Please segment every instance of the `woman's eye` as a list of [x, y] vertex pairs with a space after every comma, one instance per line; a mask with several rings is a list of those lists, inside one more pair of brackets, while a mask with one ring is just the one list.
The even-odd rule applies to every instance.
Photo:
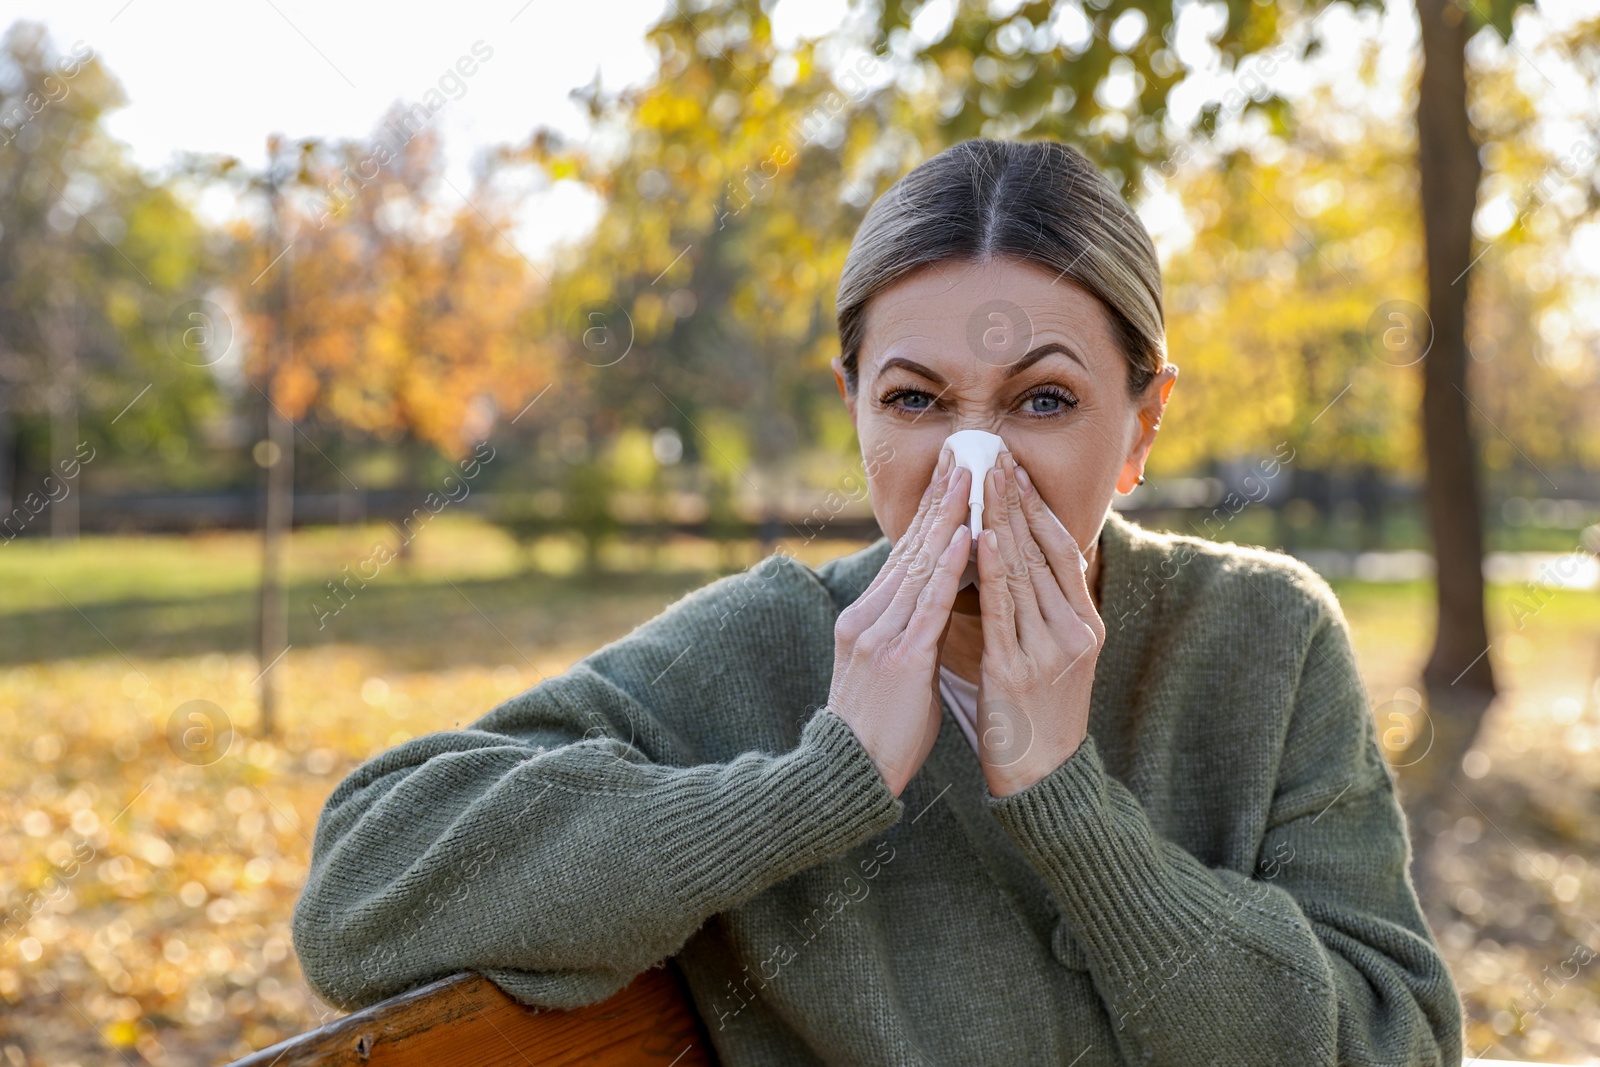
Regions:
[[1056, 415], [1077, 406], [1076, 398], [1066, 393], [1053, 388], [1048, 388], [1024, 398], [1024, 405], [1039, 404], [1031, 409], [1027, 413], [1038, 416]]
[[926, 402], [931, 402], [933, 398], [928, 393], [915, 390], [900, 389], [890, 392], [883, 397], [880, 402], [889, 407], [898, 407], [903, 410], [915, 411], [919, 412], [926, 410]]

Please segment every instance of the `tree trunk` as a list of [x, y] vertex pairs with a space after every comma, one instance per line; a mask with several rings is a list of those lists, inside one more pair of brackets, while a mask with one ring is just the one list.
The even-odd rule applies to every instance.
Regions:
[[49, 455], [48, 482], [64, 482], [65, 493], [59, 497], [50, 496], [50, 530], [52, 541], [75, 541], [79, 533], [79, 486], [76, 479], [66, 479], [65, 471], [72, 469], [78, 438], [78, 349], [81, 338], [81, 308], [65, 300], [50, 299], [35, 314], [50, 376], [47, 386], [49, 421]]
[[[63, 471], [72, 468], [78, 435], [78, 413], [75, 383], [61, 388], [62, 397], [51, 413], [51, 440], [55, 469], [51, 474], [57, 479], [66, 481]], [[51, 504], [51, 536], [54, 541], [74, 541], [78, 539], [80, 527], [80, 498], [82, 473], [80, 468], [78, 477], [71, 480], [66, 493]]]
[[405, 508], [399, 524], [400, 540], [397, 556], [402, 565], [408, 565], [413, 561], [415, 552], [412, 542], [421, 532], [420, 518], [414, 518], [420, 505], [421, 468], [423, 461], [423, 442], [408, 428], [400, 443], [400, 450], [402, 463], [400, 496]]
[[[52, 392], [50, 418], [51, 455], [53, 467], [52, 477], [65, 481], [64, 471], [72, 468], [78, 439], [78, 416], [77, 331], [74, 324], [63, 317], [51, 342], [51, 359], [57, 373], [51, 386]], [[78, 476], [65, 486], [67, 492], [51, 504], [51, 538], [57, 541], [76, 541], [79, 535], [81, 469]], [[73, 312], [63, 311], [62, 316], [70, 316]]]
[[292, 502], [294, 459], [294, 431], [292, 422], [283, 417], [275, 402], [270, 399], [271, 387], [269, 381], [269, 400], [266, 406], [267, 441], [271, 443], [275, 461], [264, 470], [265, 500], [263, 520], [263, 555], [261, 594], [259, 662], [262, 666], [260, 732], [262, 736], [271, 736], [275, 730], [279, 698], [276, 676], [282, 654], [287, 650], [287, 613], [282, 583], [285, 541], [292, 526]]
[[1355, 485], [1362, 513], [1362, 548], [1367, 551], [1380, 551], [1384, 543], [1387, 494], [1388, 489], [1383, 472], [1369, 463], [1361, 465]]
[[[364, 523], [366, 519], [366, 499], [365, 492], [354, 486], [342, 474], [339, 480], [338, 513], [338, 525], [345, 526]], [[354, 465], [355, 451], [350, 442], [348, 433], [342, 427], [334, 427], [337, 434], [339, 462], [341, 471], [349, 470]]]
[[10, 528], [3, 525], [4, 519], [9, 516], [14, 504], [14, 494], [17, 438], [14, 414], [8, 404], [5, 390], [0, 390], [0, 536], [5, 536], [8, 541], [14, 535]]
[[[272, 323], [264, 389], [267, 450], [269, 462], [264, 471], [263, 547], [259, 626], [260, 702], [259, 734], [270, 737], [275, 731], [278, 706], [277, 672], [283, 655], [287, 650], [287, 614], [282, 587], [282, 562], [285, 538], [292, 527], [294, 452], [294, 427], [276, 402], [276, 370], [287, 361], [289, 337], [289, 282], [293, 259], [292, 252], [286, 252], [275, 269]], [[273, 248], [281, 243], [283, 232], [280, 196], [275, 176], [270, 187]], [[269, 147], [269, 167], [276, 167], [278, 154], [275, 143]]]
[[1468, 419], [1465, 331], [1474, 215], [1481, 168], [1468, 114], [1465, 49], [1471, 29], [1460, 8], [1448, 0], [1418, 0], [1423, 62], [1418, 101], [1419, 165], [1431, 333], [1422, 363], [1423, 383], [1422, 419], [1427, 470], [1426, 503], [1436, 562], [1437, 628], [1434, 647], [1423, 674], [1428, 714], [1416, 743], [1429, 745], [1426, 756], [1409, 763], [1401, 773], [1407, 808], [1427, 832], [1417, 836], [1414, 878], [1424, 896], [1438, 887], [1432, 867], [1431, 833], [1445, 825], [1457, 796], [1461, 757], [1471, 748], [1484, 715], [1496, 695], [1484, 609], [1483, 536], [1476, 448]]

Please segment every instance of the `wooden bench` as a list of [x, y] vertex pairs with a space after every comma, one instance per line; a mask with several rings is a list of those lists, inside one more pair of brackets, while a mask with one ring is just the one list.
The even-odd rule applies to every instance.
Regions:
[[[419, 987], [238, 1060], [231, 1067], [559, 1067], [581, 1063], [593, 1067], [658, 1064], [668, 1067], [719, 1067], [707, 1034], [677, 966], [671, 962], [643, 973], [627, 987], [602, 1003], [572, 1010], [537, 1010], [520, 1004], [475, 972], [465, 972]], [[1550, 1067], [1525, 1062], [1472, 1058], [1463, 1067]]]
[[573, 1010], [534, 1009], [517, 1001], [475, 972], [465, 972], [424, 985], [252, 1054], [235, 1062], [231, 1067], [410, 1067], [557, 1067], [580, 1063], [594, 1067], [658, 1064], [668, 1067], [719, 1067], [713, 1049], [677, 966], [670, 961], [664, 966], [643, 972], [628, 986], [604, 1002]]

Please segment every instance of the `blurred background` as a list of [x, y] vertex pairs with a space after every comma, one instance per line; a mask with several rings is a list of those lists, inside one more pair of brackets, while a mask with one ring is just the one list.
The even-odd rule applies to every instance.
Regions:
[[911, 166], [967, 137], [1058, 138], [1082, 148], [1140, 213], [1162, 254], [1170, 357], [1183, 371], [1144, 485], [1116, 505], [1141, 524], [1293, 552], [1329, 577], [1347, 610], [1385, 751], [1401, 780], [1416, 851], [1413, 876], [1465, 1000], [1469, 1054], [1575, 1064], [1600, 1055], [1600, 756], [1600, 187], [1600, 10], [1592, 1], [1419, 0], [1373, 3], [702, 0], [589, 7], [515, 0], [355, 12], [288, 0], [230, 7], [113, 0], [0, 6], [0, 1059], [11, 1065], [220, 1063], [334, 1018], [300, 980], [287, 929], [322, 800], [355, 764], [414, 735], [463, 725], [647, 619], [685, 592], [782, 550], [816, 564], [877, 539], [858, 446], [831, 377], [837, 274], [866, 206]]

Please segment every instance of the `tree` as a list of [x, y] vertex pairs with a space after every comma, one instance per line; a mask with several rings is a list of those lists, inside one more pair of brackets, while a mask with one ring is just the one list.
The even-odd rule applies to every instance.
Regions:
[[425, 127], [400, 144], [391, 132], [403, 126], [404, 111], [396, 108], [371, 141], [330, 145], [320, 161], [323, 187], [333, 189], [340, 174], [377, 172], [357, 192], [338, 201], [332, 214], [319, 214], [317, 240], [341, 243], [347, 250], [330, 261], [360, 263], [359, 306], [342, 309], [336, 320], [344, 329], [323, 331], [327, 342], [295, 368], [296, 408], [319, 411], [334, 422], [385, 437], [408, 434], [455, 459], [486, 436], [499, 411], [515, 413], [550, 381], [551, 363], [523, 322], [538, 295], [529, 265], [505, 235], [511, 226], [510, 205], [496, 193], [486, 171], [469, 193], [441, 190], [443, 163], [437, 134]]
[[[18, 21], [0, 42], [0, 524], [7, 541], [22, 531], [48, 498], [53, 536], [76, 537], [80, 469], [110, 446], [129, 454], [155, 443], [166, 454], [183, 454], [190, 431], [219, 401], [210, 373], [186, 360], [169, 326], [173, 312], [208, 286], [212, 269], [198, 222], [170, 189], [139, 172], [101, 125], [104, 114], [126, 103], [121, 90], [82, 41], [64, 55], [52, 48], [42, 25]], [[13, 486], [22, 466], [30, 484]]]
[[[1152, 456], [1151, 477], [1202, 470], [1212, 461], [1289, 454], [1291, 470], [1378, 470], [1393, 476], [1414, 470], [1421, 456], [1415, 416], [1419, 384], [1413, 371], [1373, 360], [1368, 333], [1372, 309], [1394, 296], [1422, 296], [1416, 275], [1420, 262], [1411, 131], [1362, 113], [1324, 89], [1297, 102], [1296, 136], [1252, 151], [1195, 149], [1190, 165], [1172, 169], [1164, 185], [1181, 200], [1191, 238], [1172, 254], [1165, 271], [1168, 348], [1182, 368], [1182, 401], [1168, 410], [1168, 430]], [[1287, 490], [1287, 477], [1256, 502], [1278, 504]], [[1263, 202], [1282, 206], [1282, 211], [1262, 210]]]
[[[1423, 674], [1432, 749], [1429, 759], [1411, 764], [1409, 808], [1419, 820], [1451, 805], [1462, 758], [1470, 748], [1497, 693], [1484, 605], [1482, 498], [1478, 474], [1479, 453], [1469, 420], [1467, 321], [1479, 181], [1481, 177], [1480, 145], [1469, 105], [1468, 41], [1487, 24], [1509, 42], [1513, 13], [1528, 0], [1483, 0], [1483, 4], [1448, 0], [1416, 0], [1421, 29], [1422, 67], [1417, 98], [1418, 164], [1426, 252], [1427, 312], [1422, 419], [1428, 473], [1426, 501], [1436, 564], [1436, 637]], [[1417, 881], [1427, 890], [1435, 883], [1430, 861], [1415, 864]]]
[[537, 391], [546, 369], [518, 326], [531, 290], [524, 262], [501, 234], [506, 218], [491, 204], [442, 209], [430, 195], [442, 165], [436, 135], [392, 119], [371, 142], [269, 141], [267, 170], [256, 176], [232, 158], [194, 160], [194, 170], [267, 194], [266, 225], [241, 221], [232, 228], [238, 251], [232, 285], [250, 343], [244, 371], [261, 398], [266, 421], [261, 618], [262, 730], [272, 731], [274, 700], [270, 666], [287, 646], [287, 623], [277, 586], [281, 536], [290, 526], [295, 425], [314, 413], [330, 424], [386, 437], [426, 442], [456, 459], [487, 436], [498, 410], [519, 405]]
[[190, 159], [185, 167], [193, 174], [232, 183], [239, 192], [264, 200], [266, 224], [258, 230], [242, 224], [235, 227], [235, 267], [242, 263], [250, 278], [248, 286], [234, 285], [248, 349], [243, 369], [257, 396], [265, 433], [251, 451], [260, 468], [262, 565], [258, 596], [257, 637], [259, 700], [258, 732], [265, 737], [275, 733], [279, 700], [277, 667], [288, 650], [288, 615], [282, 588], [284, 541], [292, 528], [296, 417], [284, 409], [291, 403], [284, 385], [294, 365], [294, 312], [302, 306], [293, 301], [294, 246], [301, 238], [286, 202], [294, 185], [307, 183], [309, 144], [289, 145], [275, 133], [266, 140], [267, 165], [258, 172], [249, 170], [233, 157]]
[[[352, 325], [354, 343], [343, 356], [322, 362], [316, 404], [329, 419], [403, 444], [405, 489], [416, 492], [423, 449], [431, 447], [455, 459], [488, 434], [499, 412], [517, 413], [551, 379], [550, 361], [521, 325], [538, 293], [529, 266], [504, 233], [511, 228], [510, 207], [496, 196], [486, 172], [470, 194], [441, 190], [443, 163], [437, 134], [425, 127], [390, 152], [384, 141], [341, 147], [348, 174], [356, 157], [383, 162], [375, 182], [345, 203], [333, 222], [345, 239], [352, 239], [363, 264], [369, 306], [344, 320]], [[404, 112], [396, 108], [382, 130], [406, 129]], [[399, 548], [402, 560], [410, 557], [413, 541], [406, 537]]]
[[[867, 151], [872, 133], [864, 127], [841, 146], [830, 131], [842, 109], [827, 102], [835, 84], [815, 65], [810, 44], [798, 50], [793, 81], [772, 68], [779, 55], [757, 4], [738, 4], [688, 17], [674, 10], [648, 33], [658, 53], [659, 77], [646, 86], [607, 96], [597, 83], [580, 94], [599, 124], [617, 129], [625, 144], [619, 155], [600, 155], [541, 130], [505, 163], [531, 162], [553, 181], [580, 181], [605, 201], [601, 219], [579, 247], [562, 250], [534, 328], [561, 348], [563, 382], [586, 408], [616, 412], [616, 426], [675, 429], [691, 466], [722, 462], [713, 426], [723, 414], [739, 424], [753, 464], [768, 471], [793, 463], [804, 441], [835, 438], [830, 428], [842, 417], [825, 368], [833, 336], [828, 294], [874, 182], [857, 164], [866, 159], [885, 178], [898, 161]], [[725, 473], [745, 493], [756, 481], [741, 465]]]

